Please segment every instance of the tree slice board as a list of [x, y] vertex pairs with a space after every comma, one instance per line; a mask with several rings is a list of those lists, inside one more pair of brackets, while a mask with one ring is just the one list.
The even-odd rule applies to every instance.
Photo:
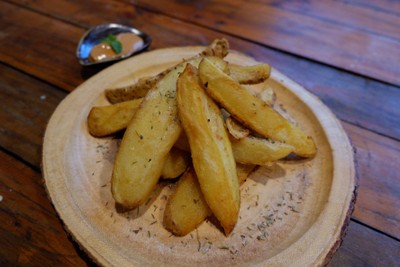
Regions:
[[[160, 182], [145, 205], [125, 213], [117, 211], [111, 194], [110, 183], [114, 157], [119, 145], [118, 138], [94, 138], [88, 133], [86, 118], [92, 106], [108, 105], [104, 95], [104, 89], [131, 83], [141, 77], [154, 75], [171, 66], [202, 51], [203, 47], [176, 47], [156, 50], [139, 55], [109, 67], [86, 81], [64, 99], [57, 108], [49, 121], [44, 139], [43, 152], [43, 173], [48, 193], [67, 230], [93, 260], [103, 266], [298, 266], [319, 266], [327, 263], [340, 244], [353, 207], [356, 189], [353, 149], [340, 123], [329, 109], [316, 97], [274, 68], [269, 80], [252, 88], [257, 91], [267, 84], [273, 87], [277, 95], [276, 106], [283, 115], [297, 124], [313, 137], [319, 150], [315, 158], [307, 160], [283, 160], [268, 166], [258, 167], [241, 187], [241, 207], [239, 220], [232, 234], [226, 237], [213, 219], [207, 220], [191, 233], [183, 237], [175, 237], [163, 227], [162, 221], [165, 204], [174, 187], [174, 182]], [[255, 60], [243, 54], [232, 51], [225, 60], [236, 64], [249, 65], [258, 64]]]

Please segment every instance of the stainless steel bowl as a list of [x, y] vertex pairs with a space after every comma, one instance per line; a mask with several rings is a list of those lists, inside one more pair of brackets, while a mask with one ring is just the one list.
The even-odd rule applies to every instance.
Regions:
[[[76, 55], [80, 64], [84, 66], [96, 65], [101, 64], [108, 63], [121, 60], [141, 52], [150, 46], [151, 42], [151, 37], [145, 33], [135, 28], [113, 23], [96, 26], [90, 29], [84, 34], [80, 40], [77, 48]], [[93, 47], [101, 42], [106, 37], [111, 34], [116, 35], [121, 33], [132, 33], [142, 38], [143, 42], [143, 46], [140, 48], [130, 53], [106, 60], [95, 62], [89, 60], [90, 53]]]

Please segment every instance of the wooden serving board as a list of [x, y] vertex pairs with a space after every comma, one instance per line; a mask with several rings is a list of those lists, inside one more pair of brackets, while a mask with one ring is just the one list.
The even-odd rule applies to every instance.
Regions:
[[[165, 204], [174, 187], [173, 182], [161, 182], [145, 205], [130, 212], [122, 213], [117, 211], [111, 193], [110, 184], [113, 161], [118, 145], [118, 138], [94, 138], [88, 133], [86, 118], [92, 106], [108, 104], [104, 96], [104, 89], [130, 83], [138, 78], [155, 74], [201, 51], [204, 47], [183, 47], [157, 50], [139, 55], [110, 67], [85, 82], [62, 101], [49, 121], [44, 140], [43, 151], [43, 173], [49, 195], [67, 230], [94, 261], [103, 266], [299, 266], [318, 266], [326, 264], [339, 245], [351, 213], [355, 195], [355, 173], [352, 147], [340, 123], [326, 106], [318, 99], [303, 88], [273, 68], [271, 77], [266, 83], [272, 85], [277, 95], [277, 108], [314, 138], [318, 148], [317, 156], [310, 160], [283, 160], [269, 166], [258, 168], [241, 187], [241, 207], [239, 220], [232, 234], [227, 238], [214, 222], [206, 221], [196, 230], [184, 237], [173, 236], [163, 226], [162, 221]], [[254, 65], [256, 61], [240, 53], [231, 52], [226, 59], [230, 62], [245, 65]], [[266, 84], [255, 85], [255, 91]]]

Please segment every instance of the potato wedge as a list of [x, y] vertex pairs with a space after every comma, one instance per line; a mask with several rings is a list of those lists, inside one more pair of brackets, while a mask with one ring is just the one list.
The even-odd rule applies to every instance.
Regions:
[[[163, 78], [166, 74], [173, 70], [175, 66], [163, 71], [155, 76], [151, 77], [145, 77], [138, 80], [135, 84], [118, 88], [106, 89], [105, 94], [107, 99], [113, 104], [138, 98], [144, 97], [151, 88], [156, 85], [159, 80]], [[213, 57], [224, 58], [228, 54], [229, 50], [229, 44], [226, 39], [222, 38], [223, 39], [215, 39], [205, 50], [189, 59], [188, 58], [187, 62], [193, 61], [192, 60], [208, 56]]]
[[136, 99], [120, 103], [113, 105], [94, 107], [91, 110], [88, 116], [88, 120], [87, 121], [90, 134], [96, 137], [100, 137], [107, 136], [113, 134], [126, 128], [133, 115], [137, 110], [142, 101], [142, 97], [138, 99]]
[[189, 168], [182, 176], [177, 184], [173, 193], [169, 199], [165, 208], [163, 223], [167, 230], [178, 236], [184, 236], [193, 230], [207, 218], [212, 213], [205, 200], [200, 188], [197, 178], [196, 173], [193, 168]]
[[161, 174], [161, 178], [166, 179], [173, 179], [183, 174], [191, 163], [190, 155], [189, 153], [178, 148], [172, 147], [168, 155]]
[[231, 64], [229, 66], [229, 76], [234, 80], [241, 84], [255, 84], [260, 83], [264, 81], [269, 78], [271, 70], [271, 69], [270, 65], [266, 64], [259, 64], [251, 66], [243, 66]]
[[307, 157], [311, 157], [315, 155], [316, 151], [316, 147], [311, 137], [306, 135], [302, 130], [289, 122], [282, 116], [272, 108], [267, 105], [261, 100], [246, 90], [242, 86], [220, 70], [209, 61], [205, 59], [199, 64], [199, 78], [206, 91], [213, 99], [219, 103], [233, 116], [245, 125], [261, 135], [270, 139], [283, 142], [291, 145], [295, 148], [294, 151], [298, 156]]
[[231, 138], [232, 146], [233, 151], [236, 162], [244, 164], [248, 164], [267, 165], [272, 162], [284, 158], [294, 151], [294, 147], [293, 146], [279, 142], [261, 138], [250, 136], [241, 139]]
[[[182, 176], [177, 184], [173, 193], [168, 201], [165, 209], [163, 223], [167, 230], [178, 236], [183, 236], [191, 232], [203, 222], [206, 218], [212, 214], [211, 210], [208, 206], [201, 191], [197, 176], [193, 168], [189, 168]], [[242, 184], [247, 178], [251, 172], [255, 169], [256, 165], [249, 165], [237, 164], [236, 168], [239, 184]]]
[[198, 82], [197, 71], [192, 65], [188, 64], [183, 72], [180, 76], [177, 83], [177, 99], [178, 111], [182, 126], [188, 138], [192, 155], [193, 165], [197, 175], [202, 192], [207, 203], [215, 216], [221, 224], [226, 234], [230, 233], [236, 224], [240, 205], [239, 186], [237, 178], [236, 167], [229, 138], [224, 125], [220, 109], [216, 105], [200, 86]]
[[156, 184], [160, 176], [169, 151], [177, 140], [182, 130], [177, 116], [176, 97], [176, 82], [180, 72], [183, 71], [184, 65], [180, 65], [170, 72], [151, 89], [143, 100], [142, 104], [133, 117], [128, 126], [122, 139], [121, 144], [116, 156], [112, 176], [112, 193], [115, 201], [126, 209], [133, 209], [144, 203]]

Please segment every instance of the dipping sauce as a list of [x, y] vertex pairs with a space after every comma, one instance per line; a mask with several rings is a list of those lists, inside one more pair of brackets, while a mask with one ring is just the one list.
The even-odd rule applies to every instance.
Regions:
[[90, 53], [90, 61], [97, 62], [106, 60], [125, 55], [127, 55], [136, 51], [143, 47], [144, 43], [142, 38], [132, 33], [121, 33], [116, 36], [116, 40], [120, 42], [122, 46], [122, 50], [120, 53], [116, 53], [110, 45], [106, 43], [102, 43], [95, 45], [92, 49]]

